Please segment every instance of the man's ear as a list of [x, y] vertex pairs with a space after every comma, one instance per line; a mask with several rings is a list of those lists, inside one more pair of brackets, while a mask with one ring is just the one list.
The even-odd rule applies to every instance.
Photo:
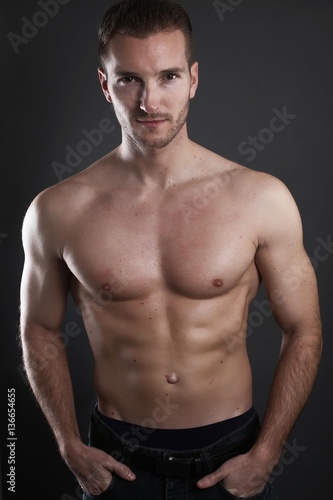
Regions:
[[196, 93], [198, 86], [199, 75], [198, 74], [198, 62], [194, 62], [191, 67], [190, 69], [191, 79], [190, 98], [193, 99]]
[[108, 88], [107, 76], [105, 70], [100, 66], [98, 69], [99, 80], [101, 85], [102, 90], [107, 101], [112, 104], [112, 101]]

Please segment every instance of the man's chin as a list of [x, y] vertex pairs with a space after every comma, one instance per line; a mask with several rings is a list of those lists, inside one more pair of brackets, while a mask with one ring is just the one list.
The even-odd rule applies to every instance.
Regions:
[[171, 141], [156, 141], [152, 143], [146, 143], [148, 142], [142, 143], [142, 147], [149, 151], [157, 151], [163, 149], [169, 145]]
[[137, 147], [141, 148], [139, 149], [144, 149], [148, 151], [157, 151], [162, 149], [166, 147], [171, 143], [174, 138], [174, 137], [170, 138], [150, 139], [144, 139], [141, 137], [134, 136], [133, 141]]

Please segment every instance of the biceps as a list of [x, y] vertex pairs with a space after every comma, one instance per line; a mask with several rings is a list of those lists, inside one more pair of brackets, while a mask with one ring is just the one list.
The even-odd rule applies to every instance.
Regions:
[[298, 329], [311, 326], [318, 323], [319, 310], [316, 277], [311, 263], [303, 247], [291, 250], [288, 246], [287, 248], [277, 248], [273, 250], [266, 249], [258, 254], [258, 267], [262, 275], [267, 295], [270, 301], [273, 313], [276, 320], [284, 332], [292, 332]]
[[51, 261], [46, 260], [42, 262], [34, 262], [26, 258], [21, 283], [21, 326], [23, 330], [30, 322], [49, 330], [59, 330], [65, 311], [68, 287], [69, 273], [67, 266], [63, 262], [55, 260]]

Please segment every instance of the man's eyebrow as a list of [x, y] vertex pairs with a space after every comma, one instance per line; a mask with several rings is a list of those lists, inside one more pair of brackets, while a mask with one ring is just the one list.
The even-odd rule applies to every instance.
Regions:
[[186, 68], [177, 67], [173, 67], [161, 71], [160, 74], [180, 73], [182, 73], [186, 72]]
[[116, 70], [113, 72], [115, 76], [125, 77], [128, 76], [139, 76], [138, 74], [132, 71], [127, 71], [119, 69], [120, 70]]
[[[119, 69], [115, 69], [115, 71], [113, 72], [115, 76], [120, 77], [127, 77], [129, 76], [140, 77], [140, 74], [139, 74], [134, 71], [130, 71]], [[178, 67], [171, 67], [173, 68], [168, 68], [160, 71], [158, 74], [161, 75], [176, 73], [184, 73], [186, 72], [186, 68]]]

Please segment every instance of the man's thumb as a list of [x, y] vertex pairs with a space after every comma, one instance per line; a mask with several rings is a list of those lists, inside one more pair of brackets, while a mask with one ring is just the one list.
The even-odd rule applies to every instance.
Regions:
[[112, 465], [112, 472], [113, 472], [124, 480], [131, 481], [135, 480], [136, 478], [135, 474], [124, 464], [115, 461]]

